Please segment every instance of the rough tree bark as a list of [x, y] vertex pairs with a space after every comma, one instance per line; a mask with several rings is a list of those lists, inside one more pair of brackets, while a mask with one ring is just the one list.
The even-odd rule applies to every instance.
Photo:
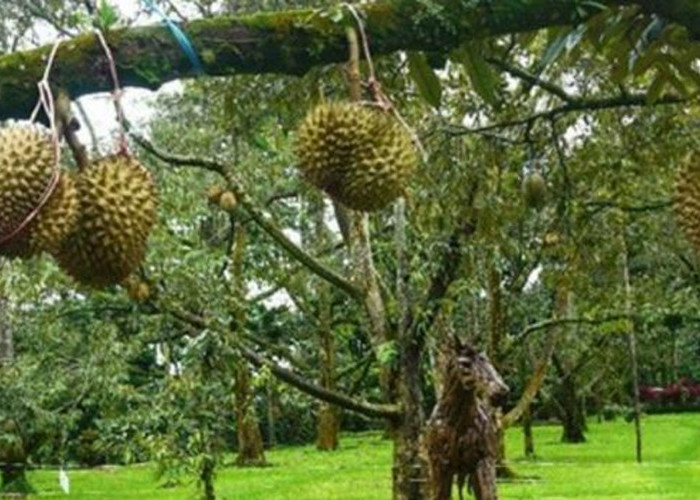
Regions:
[[[319, 355], [320, 359], [320, 385], [326, 389], [335, 390], [335, 358], [334, 341], [332, 327], [332, 310], [330, 285], [326, 282], [319, 280], [317, 285], [318, 297], [318, 329], [320, 349]], [[337, 449], [339, 442], [340, 418], [339, 409], [335, 406], [321, 401], [318, 418], [316, 446], [319, 450], [328, 451]], [[315, 216], [315, 237], [317, 249], [322, 249], [326, 247], [328, 238], [324, 218], [325, 212], [323, 199], [318, 203], [314, 204]]]
[[[236, 463], [240, 467], [265, 465], [264, 445], [259, 423], [253, 403], [253, 392], [251, 386], [251, 377], [249, 364], [242, 359], [235, 370], [234, 390], [235, 394], [235, 408], [238, 452]], [[240, 225], [236, 227], [235, 244], [232, 255], [233, 289], [232, 293], [234, 297], [233, 310], [237, 328], [242, 328], [245, 323], [246, 314], [243, 302], [245, 286], [243, 278], [243, 259], [246, 242], [246, 234], [244, 226]]]
[[582, 443], [586, 441], [585, 435], [586, 423], [585, 417], [581, 400], [578, 393], [576, 375], [573, 371], [567, 373], [557, 355], [554, 355], [553, 361], [560, 378], [554, 395], [562, 424], [563, 428], [561, 441], [568, 443]]
[[[491, 0], [487, 2], [396, 0], [357, 6], [364, 14], [368, 34], [375, 56], [403, 50], [449, 51], [465, 41], [497, 35], [521, 33], [547, 27], [566, 25], [598, 13], [600, 3], [611, 7], [638, 4], [649, 14], [656, 13], [686, 27], [693, 38], [700, 39], [700, 4], [693, 0], [606, 0], [585, 3], [578, 0]], [[247, 73], [282, 73], [301, 75], [314, 66], [339, 62], [345, 59], [348, 50], [344, 25], [310, 10], [289, 11], [193, 21], [183, 26], [202, 60], [206, 76], [220, 76]], [[196, 76], [190, 62], [166, 26], [159, 25], [115, 30], [107, 32], [107, 40], [115, 55], [119, 73], [124, 85], [154, 89], [171, 80]], [[72, 38], [59, 49], [52, 78], [55, 84], [66, 89], [74, 99], [86, 94], [113, 90], [108, 65], [96, 36], [91, 33]], [[28, 117], [37, 100], [36, 83], [41, 80], [50, 46], [0, 56], [0, 119]]]

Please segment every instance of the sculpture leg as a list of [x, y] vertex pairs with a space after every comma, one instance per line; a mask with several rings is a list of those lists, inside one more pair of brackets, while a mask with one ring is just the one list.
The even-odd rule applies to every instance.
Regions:
[[478, 462], [476, 470], [472, 477], [474, 493], [477, 500], [498, 500], [498, 497], [496, 485], [496, 469], [494, 459], [483, 459]]

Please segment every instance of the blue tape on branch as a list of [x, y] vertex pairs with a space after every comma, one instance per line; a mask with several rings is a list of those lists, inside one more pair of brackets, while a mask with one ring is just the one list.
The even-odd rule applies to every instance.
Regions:
[[198, 56], [186, 34], [182, 30], [166, 13], [151, 0], [143, 0], [145, 5], [150, 11], [154, 12], [160, 16], [172, 33], [174, 37], [183, 51], [187, 56], [196, 72], [201, 74], [204, 73], [204, 69]]

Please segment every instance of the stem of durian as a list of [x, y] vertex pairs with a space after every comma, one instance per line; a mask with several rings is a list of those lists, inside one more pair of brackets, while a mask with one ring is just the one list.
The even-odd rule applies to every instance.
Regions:
[[362, 92], [359, 65], [360, 56], [358, 38], [356, 30], [352, 27], [348, 27], [346, 31], [349, 48], [349, 59], [347, 66], [348, 89], [351, 101], [357, 102], [361, 100]]
[[88, 167], [90, 163], [86, 148], [78, 139], [77, 132], [80, 128], [80, 123], [77, 118], [73, 115], [71, 108], [71, 100], [69, 94], [63, 88], [58, 91], [55, 107], [60, 134], [64, 136], [79, 169], [82, 170]]

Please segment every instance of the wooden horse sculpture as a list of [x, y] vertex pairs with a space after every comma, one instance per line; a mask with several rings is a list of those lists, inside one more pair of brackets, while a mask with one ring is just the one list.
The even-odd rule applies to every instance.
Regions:
[[461, 344], [456, 337], [447, 358], [443, 389], [426, 427], [423, 439], [423, 448], [428, 464], [430, 495], [431, 500], [450, 500], [452, 484], [456, 476], [460, 500], [466, 478], [477, 500], [496, 500], [496, 462], [498, 451], [498, 424], [493, 405], [499, 405], [508, 393], [508, 388], [487, 357], [468, 344]]

